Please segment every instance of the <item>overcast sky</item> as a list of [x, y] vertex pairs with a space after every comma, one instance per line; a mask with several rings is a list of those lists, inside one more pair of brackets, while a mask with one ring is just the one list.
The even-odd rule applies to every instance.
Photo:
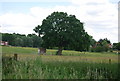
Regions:
[[0, 32], [7, 33], [14, 33], [27, 34], [36, 33], [32, 30], [38, 25], [41, 25], [43, 19], [44, 19], [53, 12], [56, 11], [62, 12], [66, 12], [69, 14], [76, 15], [77, 18], [82, 22], [84, 22], [84, 27], [86, 31], [89, 35], [93, 36], [94, 39], [98, 41], [99, 39], [108, 38], [112, 43], [117, 42], [118, 42], [118, 0], [38, 0], [24, 0], [1, 0], [0, 3]]

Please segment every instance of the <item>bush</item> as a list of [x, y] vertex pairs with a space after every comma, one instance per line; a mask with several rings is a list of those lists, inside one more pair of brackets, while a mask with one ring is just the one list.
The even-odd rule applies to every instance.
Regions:
[[91, 48], [91, 52], [106, 52], [110, 49], [106, 46], [96, 46], [98, 47]]

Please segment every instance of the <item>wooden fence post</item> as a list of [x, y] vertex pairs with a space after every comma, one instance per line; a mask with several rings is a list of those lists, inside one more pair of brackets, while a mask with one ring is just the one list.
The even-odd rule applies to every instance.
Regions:
[[16, 60], [17, 62], [18, 54], [15, 53], [14, 56], [14, 60]]
[[111, 64], [111, 59], [109, 59], [109, 64]]

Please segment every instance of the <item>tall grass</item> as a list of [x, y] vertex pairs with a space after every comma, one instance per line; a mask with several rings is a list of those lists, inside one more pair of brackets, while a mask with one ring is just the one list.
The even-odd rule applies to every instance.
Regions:
[[[87, 53], [82, 52], [74, 51], [63, 50], [63, 55], [61, 56], [56, 56], [55, 54], [57, 50], [55, 50], [47, 49], [47, 51], [46, 55], [42, 55], [42, 56], [37, 55], [37, 48], [19, 47], [8, 47], [4, 46], [6, 47], [2, 47], [3, 58], [2, 59], [2, 78], [5, 79], [114, 79], [118, 78], [118, 57], [116, 54], [112, 53], [97, 53], [85, 52]], [[18, 61], [12, 59], [14, 53], [17, 53], [18, 55]], [[110, 62], [109, 63], [109, 58], [112, 61]]]
[[95, 63], [79, 62], [73, 62], [67, 61], [69, 62], [63, 61], [52, 61], [46, 62], [41, 60], [41, 57], [37, 58], [33, 60], [21, 61], [17, 61], [10, 59], [8, 58], [10, 57], [3, 57], [3, 73], [2, 75], [3, 79], [116, 79], [118, 76], [118, 67], [117, 63], [110, 63], [112, 64], [106, 63]]

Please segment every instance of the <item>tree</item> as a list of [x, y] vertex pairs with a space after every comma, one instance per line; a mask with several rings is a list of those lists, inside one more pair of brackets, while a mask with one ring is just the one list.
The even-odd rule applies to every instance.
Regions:
[[33, 35], [32, 37], [33, 43], [33, 47], [40, 47], [42, 43], [42, 38], [37, 36], [38, 35]]
[[23, 42], [24, 43], [22, 38], [18, 37], [16, 38], [15, 38], [14, 42], [15, 40], [15, 46], [23, 46]]
[[100, 43], [100, 46], [104, 46], [108, 44], [111, 44], [110, 40], [109, 40], [106, 38], [102, 39], [101, 38], [98, 42]]
[[9, 43], [9, 45], [16, 46], [29, 47], [40, 47], [42, 42], [42, 38], [37, 36], [36, 34], [28, 34], [27, 36], [23, 34], [20, 34], [16, 33], [18, 34], [14, 33], [12, 34], [6, 33], [2, 33], [2, 41], [8, 41]]
[[90, 45], [93, 46], [96, 44], [96, 40], [92, 38], [94, 37], [90, 36]]
[[120, 50], [120, 42], [116, 43], [113, 43], [113, 49], [116, 50]]
[[43, 41], [42, 46], [46, 48], [51, 47], [58, 47], [57, 55], [61, 55], [62, 53], [62, 51], [63, 47], [72, 46], [74, 49], [82, 51], [85, 49], [86, 49], [90, 46], [88, 45], [90, 41], [89, 40], [89, 36], [85, 31], [83, 27], [83, 23], [74, 16], [76, 15], [68, 15], [67, 13], [61, 12], [53, 12], [52, 14], [47, 17], [47, 18], [42, 21], [42, 25], [41, 26], [39, 25], [36, 27], [35, 27], [34, 31], [39, 34], [39, 36], [43, 35], [42, 36]]
[[92, 49], [91, 50], [91, 51], [96, 52], [103, 52], [112, 51], [111, 48], [111, 44], [110, 40], [109, 40], [106, 38], [102, 39], [98, 39], [100, 40], [94, 44]]
[[14, 44], [13, 40], [16, 38], [11, 34], [6, 33], [2, 33], [2, 41], [8, 41], [10, 45], [14, 45]]
[[38, 32], [38, 37], [39, 35], [39, 38], [42, 33], [41, 32], [40, 25], [39, 25], [33, 29], [37, 34]]

